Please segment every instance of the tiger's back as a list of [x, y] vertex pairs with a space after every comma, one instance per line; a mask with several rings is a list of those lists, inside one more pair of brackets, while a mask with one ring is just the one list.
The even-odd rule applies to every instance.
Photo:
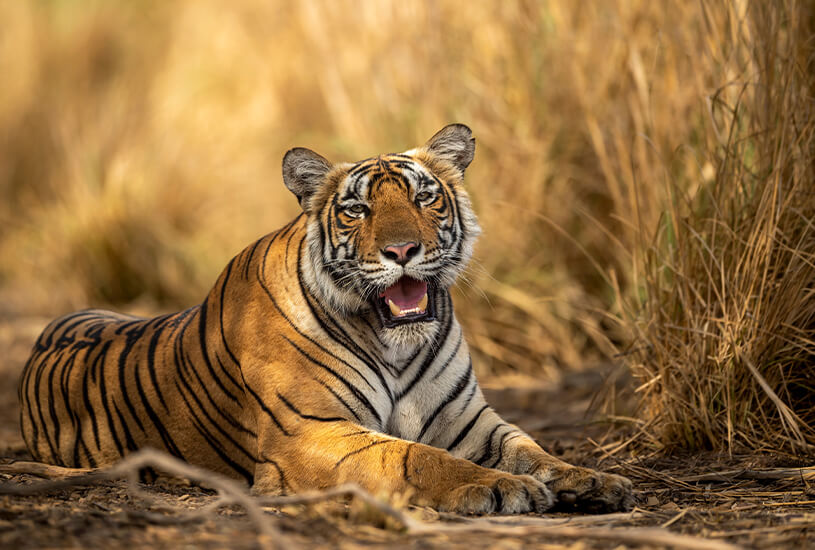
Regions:
[[[180, 458], [252, 482], [256, 452], [256, 435], [246, 409], [242, 377], [233, 354], [221, 346], [226, 294], [231, 286], [246, 284], [246, 278], [231, 276], [234, 268], [249, 276], [249, 265], [238, 265], [253, 259], [243, 253], [232, 261], [204, 302], [181, 312], [145, 319], [97, 309], [74, 312], [52, 321], [39, 337], [26, 364], [19, 386], [22, 434], [35, 459], [69, 467], [96, 467], [110, 464], [132, 451], [146, 447], [161, 448]], [[253, 244], [255, 249], [264, 241], [274, 242], [274, 233]]]

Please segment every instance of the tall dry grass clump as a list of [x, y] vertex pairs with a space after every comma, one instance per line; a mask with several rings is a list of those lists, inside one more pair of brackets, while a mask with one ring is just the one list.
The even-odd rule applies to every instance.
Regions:
[[673, 200], [645, 257], [643, 287], [646, 297], [644, 316], [634, 323], [639, 350], [634, 365], [648, 431], [663, 445], [726, 450], [769, 450], [811, 454], [815, 449], [815, 19], [811, 4], [788, 1], [782, 7], [755, 2], [708, 13], [722, 19], [710, 23], [728, 32], [727, 47], [709, 50], [709, 55], [732, 69], [732, 79], [711, 95], [707, 133], [716, 138], [709, 151], [716, 173], [695, 190], [672, 184]]

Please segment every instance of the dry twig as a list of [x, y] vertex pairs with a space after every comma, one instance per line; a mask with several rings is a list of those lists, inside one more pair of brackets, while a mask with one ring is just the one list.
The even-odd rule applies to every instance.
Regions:
[[127, 456], [111, 467], [85, 471], [46, 465], [30, 462], [20, 462], [4, 466], [0, 471], [50, 476], [56, 479], [28, 484], [10, 483], [0, 484], [0, 494], [26, 496], [37, 495], [85, 485], [94, 485], [99, 483], [123, 478], [127, 479], [131, 492], [137, 491], [138, 472], [145, 468], [151, 468], [179, 477], [186, 478], [203, 486], [216, 490], [219, 495], [215, 502], [201, 510], [194, 512], [185, 519], [190, 519], [212, 513], [221, 506], [235, 504], [242, 506], [262, 537], [261, 545], [285, 548], [282, 537], [275, 527], [268, 521], [258, 503], [236, 482], [221, 475], [187, 463], [165, 453], [151, 449], [143, 449]]
[[309, 492], [291, 496], [267, 496], [253, 497], [238, 483], [220, 475], [183, 462], [162, 452], [146, 449], [128, 456], [109, 468], [94, 470], [73, 469], [30, 462], [19, 462], [0, 466], [0, 472], [17, 474], [26, 473], [49, 478], [49, 481], [26, 484], [12, 483], [0, 484], [0, 494], [25, 496], [35, 495], [118, 479], [127, 478], [132, 491], [137, 485], [137, 474], [143, 468], [150, 467], [165, 473], [188, 479], [218, 492], [216, 500], [196, 511], [176, 517], [169, 517], [151, 512], [136, 511], [131, 514], [157, 523], [168, 524], [193, 521], [210, 515], [223, 505], [237, 504], [242, 506], [258, 530], [266, 546], [285, 547], [285, 541], [261, 508], [270, 506], [309, 505], [343, 496], [356, 498], [403, 525], [408, 535], [417, 536], [481, 532], [497, 535], [514, 536], [544, 535], [557, 538], [602, 540], [631, 544], [671, 547], [692, 550], [732, 550], [736, 547], [726, 543], [677, 534], [661, 528], [634, 528], [584, 527], [588, 524], [609, 523], [634, 520], [638, 512], [592, 516], [578, 516], [567, 518], [541, 518], [525, 516], [478, 518], [459, 518], [456, 524], [440, 522], [431, 523], [422, 521], [382, 501], [355, 485], [344, 485], [323, 491]]

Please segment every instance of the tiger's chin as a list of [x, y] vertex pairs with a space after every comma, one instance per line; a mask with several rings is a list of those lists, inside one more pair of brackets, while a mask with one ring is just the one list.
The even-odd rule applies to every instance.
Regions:
[[398, 325], [393, 327], [383, 327], [380, 333], [380, 338], [385, 345], [399, 355], [410, 352], [420, 346], [426, 345], [433, 341], [439, 328], [439, 323], [435, 320], [427, 320]]

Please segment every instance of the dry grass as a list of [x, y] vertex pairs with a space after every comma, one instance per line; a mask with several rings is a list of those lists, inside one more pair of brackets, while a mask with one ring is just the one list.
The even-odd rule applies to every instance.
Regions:
[[143, 0], [126, 4], [99, 2], [8, 2], [0, 5], [0, 234], [2, 311], [57, 314], [73, 308], [107, 304], [127, 309], [169, 309], [198, 303], [229, 258], [259, 235], [279, 227], [298, 210], [279, 177], [282, 152], [294, 145], [308, 146], [336, 161], [414, 147], [451, 120], [469, 124], [476, 133], [479, 151], [467, 177], [485, 232], [457, 304], [482, 373], [516, 371], [557, 379], [562, 367], [583, 368], [631, 346], [650, 350], [647, 355], [630, 354], [655, 436], [663, 443], [703, 446], [812, 444], [804, 405], [811, 399], [812, 301], [812, 88], [810, 59], [812, 15], [794, 3], [747, 11], [747, 3], [622, 0], [599, 2], [297, 2], [188, 0], [171, 3]]
[[714, 179], [694, 190], [671, 186], [678, 196], [666, 216], [645, 261], [644, 277], [647, 296], [645, 314], [639, 318], [637, 338], [646, 347], [633, 367], [642, 384], [643, 409], [662, 443], [696, 448], [769, 450], [811, 454], [815, 448], [815, 211], [815, 29], [812, 10], [789, 1], [779, 8], [758, 4], [743, 12], [734, 9], [727, 15], [731, 49], [719, 53], [738, 70], [733, 80], [711, 97], [710, 133], [718, 139], [711, 153], [717, 168]]

